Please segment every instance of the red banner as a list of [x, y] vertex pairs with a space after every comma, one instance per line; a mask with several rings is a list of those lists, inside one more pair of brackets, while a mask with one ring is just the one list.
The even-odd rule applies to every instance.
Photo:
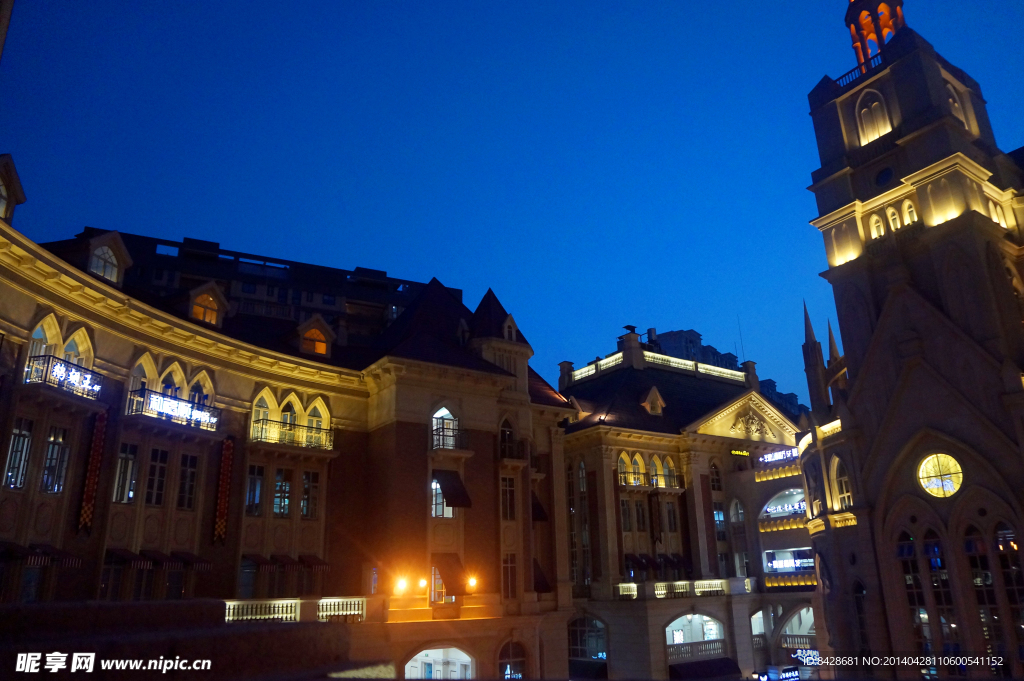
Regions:
[[214, 543], [224, 543], [226, 539], [229, 502], [231, 482], [231, 476], [234, 442], [233, 438], [228, 438], [223, 441], [222, 450], [222, 456], [219, 477], [216, 512], [213, 536]]
[[105, 441], [105, 434], [107, 419], [107, 412], [101, 412], [96, 415], [85, 479], [83, 496], [81, 505], [79, 523], [79, 531], [90, 532], [92, 528], [97, 490]]

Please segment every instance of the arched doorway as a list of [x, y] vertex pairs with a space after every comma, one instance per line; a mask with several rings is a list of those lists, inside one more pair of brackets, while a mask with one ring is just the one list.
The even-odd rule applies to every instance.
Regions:
[[404, 679], [475, 679], [475, 663], [472, 657], [460, 649], [448, 647], [446, 648], [433, 648], [420, 651], [407, 662], [404, 668]]
[[607, 654], [605, 625], [600, 621], [592, 617], [582, 616], [571, 620], [568, 627], [569, 643], [569, 672], [570, 678], [587, 678], [602, 679], [607, 678]]
[[665, 629], [667, 652], [667, 661], [669, 666], [670, 678], [694, 678], [738, 675], [740, 670], [735, 662], [729, 658], [724, 625], [718, 620], [707, 615], [691, 612], [672, 621]]
[[817, 645], [813, 610], [809, 605], [796, 610], [788, 619], [778, 639], [777, 644], [779, 651], [779, 660], [781, 665], [804, 665], [808, 653], [802, 651], [817, 651]]

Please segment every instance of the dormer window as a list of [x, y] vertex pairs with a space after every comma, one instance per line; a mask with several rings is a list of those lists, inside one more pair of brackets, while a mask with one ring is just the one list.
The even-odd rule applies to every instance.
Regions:
[[118, 262], [112, 250], [106, 246], [101, 246], [94, 251], [91, 258], [89, 268], [91, 272], [113, 283], [117, 283], [118, 279]]
[[510, 323], [505, 326], [505, 339], [511, 341], [515, 341], [515, 327]]
[[302, 338], [301, 345], [301, 351], [303, 352], [321, 355], [327, 355], [327, 344], [325, 335], [319, 330], [315, 328], [311, 328], [305, 332]]
[[662, 415], [663, 410], [666, 405], [657, 388], [658, 387], [652, 387], [643, 400], [641, 404], [649, 414], [658, 416]]
[[218, 305], [212, 296], [208, 294], [201, 294], [193, 301], [191, 313], [192, 318], [206, 323], [216, 325], [218, 322]]

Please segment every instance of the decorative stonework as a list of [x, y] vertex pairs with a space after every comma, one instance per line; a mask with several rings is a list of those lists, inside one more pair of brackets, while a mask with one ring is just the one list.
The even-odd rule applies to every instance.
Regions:
[[748, 409], [747, 413], [737, 417], [730, 429], [730, 433], [743, 434], [752, 436], [769, 437], [773, 439], [777, 439], [776, 433], [769, 427], [767, 423], [756, 415], [752, 410]]

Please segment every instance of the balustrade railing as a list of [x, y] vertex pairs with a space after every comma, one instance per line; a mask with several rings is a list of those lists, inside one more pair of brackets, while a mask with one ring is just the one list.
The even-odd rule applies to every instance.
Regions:
[[668, 645], [668, 664], [684, 661], [707, 659], [725, 656], [725, 641], [721, 639]]
[[805, 635], [783, 634], [781, 638], [781, 647], [788, 650], [811, 649], [817, 649], [817, 644], [815, 636], [811, 635]]
[[253, 420], [251, 436], [251, 441], [327, 450], [333, 450], [334, 434], [333, 430], [300, 425], [288, 422], [272, 421], [268, 419]]
[[25, 383], [40, 383], [58, 388], [76, 395], [92, 399], [97, 399], [102, 387], [102, 377], [98, 374], [75, 364], [52, 355], [41, 355], [28, 358], [25, 373]]
[[757, 634], [752, 636], [752, 644], [754, 652], [763, 651], [767, 649], [767, 640], [765, 634]]
[[432, 446], [433, 449], [464, 450], [469, 449], [468, 442], [468, 432], [448, 426], [438, 426], [433, 429]]
[[299, 599], [271, 599], [267, 600], [249, 600], [225, 601], [226, 609], [225, 622], [264, 621], [297, 622], [299, 615]]
[[219, 409], [181, 399], [146, 389], [140, 389], [130, 393], [127, 408], [127, 415], [134, 415], [139, 414], [209, 431], [213, 431], [217, 429], [221, 413]]
[[[694, 596], [702, 597], [707, 596], [716, 596], [729, 593], [728, 580], [700, 580], [693, 581], [654, 582], [654, 594], [656, 598], [682, 598]], [[638, 598], [638, 583], [617, 583], [616, 595], [618, 599], [632, 600]]]
[[366, 598], [321, 598], [317, 605], [317, 620], [322, 621], [329, 621], [333, 618], [341, 618], [347, 621], [354, 621], [359, 622], [365, 619], [366, 611]]
[[624, 486], [649, 486], [649, 481], [646, 473], [636, 472], [627, 472], [619, 471], [619, 485]]
[[843, 75], [835, 81], [838, 86], [844, 87], [852, 83], [881, 65], [883, 60], [881, 53], [869, 58], [868, 63], [859, 65], [847, 73]]
[[677, 475], [673, 473], [664, 473], [660, 474], [654, 473], [650, 475], [651, 481], [651, 486], [656, 487], [677, 489], [680, 487], [679, 483], [679, 479]]

